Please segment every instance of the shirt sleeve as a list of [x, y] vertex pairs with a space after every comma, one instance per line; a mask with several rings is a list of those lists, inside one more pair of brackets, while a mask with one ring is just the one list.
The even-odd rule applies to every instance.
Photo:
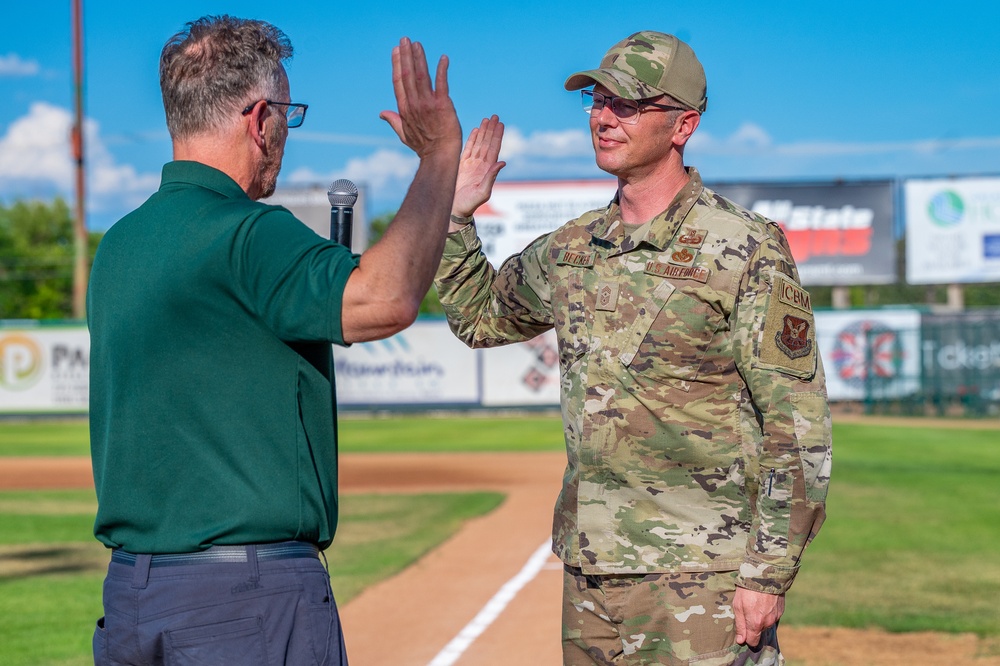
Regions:
[[551, 328], [553, 324], [550, 289], [547, 277], [549, 234], [538, 238], [520, 253], [507, 259], [498, 270], [494, 269], [483, 252], [473, 223], [448, 236], [442, 260], [435, 279], [435, 286], [452, 330], [457, 337], [472, 348], [497, 346], [528, 340]]
[[351, 273], [358, 265], [359, 257], [340, 244], [322, 238], [284, 209], [273, 207], [246, 222], [231, 253], [236, 272], [244, 289], [247, 304], [278, 337], [289, 342], [330, 342], [343, 345], [341, 314], [344, 288]]
[[735, 315], [734, 357], [746, 384], [753, 415], [749, 428], [746, 478], [753, 520], [745, 557], [739, 571], [738, 585], [763, 593], [782, 594], [791, 586], [806, 547], [816, 535], [825, 518], [825, 504], [832, 462], [831, 418], [809, 294], [799, 285], [797, 272], [782, 237], [769, 237], [764, 240], [750, 259], [742, 280]]

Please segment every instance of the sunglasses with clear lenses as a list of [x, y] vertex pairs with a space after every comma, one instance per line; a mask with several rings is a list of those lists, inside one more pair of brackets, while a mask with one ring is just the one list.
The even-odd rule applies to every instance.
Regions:
[[285, 114], [288, 128], [295, 128], [299, 127], [303, 124], [306, 112], [308, 108], [308, 104], [298, 103], [287, 103], [274, 101], [265, 99], [249, 105], [242, 111], [242, 115], [246, 115], [250, 113], [256, 104], [260, 101], [264, 101], [268, 104], [287, 107]]
[[591, 90], [581, 90], [583, 108], [585, 112], [592, 116], [598, 116], [605, 106], [609, 105], [613, 114], [623, 123], [634, 124], [638, 122], [639, 116], [642, 111], [653, 109], [666, 110], [688, 110], [682, 107], [658, 104], [641, 100], [637, 101], [616, 96], [607, 95]]

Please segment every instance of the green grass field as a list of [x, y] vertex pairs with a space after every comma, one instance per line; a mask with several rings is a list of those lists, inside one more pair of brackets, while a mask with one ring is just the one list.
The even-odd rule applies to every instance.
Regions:
[[[997, 643], [1000, 627], [1000, 430], [955, 428], [914, 422], [913, 428], [866, 424], [834, 424], [834, 465], [826, 523], [810, 550], [788, 600], [786, 624], [884, 628], [891, 631], [974, 632]], [[88, 664], [90, 625], [99, 613], [100, 571], [106, 555], [88, 539], [94, 501], [89, 492], [43, 493], [0, 493], [0, 617], [6, 618], [0, 634], [0, 664]], [[495, 495], [426, 497], [426, 506], [416, 507], [411, 497], [373, 496], [366, 499], [352, 495], [344, 508], [344, 522], [330, 561], [341, 599], [414, 560], [469, 516], [489, 509], [499, 501]], [[429, 418], [413, 417], [341, 421], [341, 438], [344, 451], [555, 450], [562, 448], [559, 418]], [[87, 455], [86, 424], [75, 422], [0, 425], [0, 466], [4, 455]], [[390, 553], [392, 563], [373, 562], [375, 553]], [[390, 533], [401, 537], [391, 542], [375, 542]], [[406, 548], [429, 534], [422, 546]], [[37, 566], [24, 574], [25, 560]]]
[[[358, 418], [349, 416], [339, 421], [339, 446], [342, 453], [367, 452], [528, 451], [563, 450], [562, 427], [558, 418], [537, 415], [509, 418], [473, 415], [467, 418], [438, 418], [412, 415], [389, 418]], [[89, 455], [89, 437], [87, 423], [83, 419], [47, 422], [0, 422], [0, 456]]]
[[[3, 666], [72, 665], [92, 664], [90, 641], [94, 623], [101, 614], [101, 588], [108, 557], [106, 549], [92, 539], [92, 526], [96, 504], [91, 490], [32, 492], [0, 492], [0, 619], [0, 662]], [[492, 492], [418, 495], [351, 495], [343, 498], [336, 546], [327, 552], [332, 581], [339, 605], [345, 603], [366, 587], [401, 570], [447, 538], [467, 519], [490, 511], [500, 504], [503, 496]]]

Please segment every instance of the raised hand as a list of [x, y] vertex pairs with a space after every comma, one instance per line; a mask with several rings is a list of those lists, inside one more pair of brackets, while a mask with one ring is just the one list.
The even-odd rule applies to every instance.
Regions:
[[422, 45], [402, 37], [399, 46], [393, 48], [392, 55], [393, 83], [398, 112], [384, 111], [379, 116], [388, 122], [402, 142], [423, 158], [441, 150], [456, 150], [461, 143], [461, 128], [449, 93], [447, 77], [448, 59], [442, 55], [437, 67], [435, 83], [432, 88], [426, 58]]
[[498, 161], [504, 129], [497, 116], [494, 115], [487, 119], [483, 119], [479, 127], [473, 129], [465, 145], [460, 162], [452, 214], [459, 217], [471, 217], [477, 208], [489, 199], [499, 171], [505, 166], [505, 162]]

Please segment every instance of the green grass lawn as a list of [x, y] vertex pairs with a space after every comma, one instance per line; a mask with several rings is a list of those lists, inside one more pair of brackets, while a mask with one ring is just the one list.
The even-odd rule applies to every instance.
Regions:
[[[1000, 432], [915, 423], [912, 428], [856, 423], [834, 425], [834, 463], [826, 524], [805, 557], [802, 571], [788, 597], [787, 624], [885, 628], [891, 631], [973, 632], [995, 640], [1000, 632]], [[52, 559], [51, 573], [29, 576], [0, 576], [0, 616], [16, 620], [0, 629], [0, 663], [87, 663], [79, 660], [62, 662], [55, 656], [17, 662], [7, 655], [8, 637], [26, 631], [25, 622], [41, 627], [81, 607], [88, 624], [95, 616], [100, 574], [65, 571], [67, 560], [85, 562], [94, 548], [79, 530], [89, 531], [93, 508], [88, 494], [4, 493], [0, 498], [0, 544], [0, 548], [29, 548], [38, 560]], [[437, 418], [409, 416], [400, 418], [348, 419], [341, 422], [341, 439], [344, 451], [557, 450], [563, 447], [558, 417], [501, 418], [479, 417]], [[402, 552], [419, 535], [436, 528], [443, 515], [462, 521], [465, 499], [441, 509], [416, 508], [410, 497], [371, 497], [363, 502], [354, 495], [345, 498], [344, 521], [331, 561], [342, 600], [384, 574], [382, 567], [402, 567], [420, 553]], [[0, 455], [87, 455], [86, 425], [78, 422], [0, 425]], [[373, 561], [376, 554], [388, 554], [396, 561], [385, 565]], [[388, 544], [374, 541], [398, 531], [402, 538]], [[41, 641], [37, 649], [54, 650], [56, 641]], [[0, 550], [0, 567], [10, 566], [11, 558]], [[495, 499], [486, 498], [476, 511], [486, 510]], [[372, 564], [370, 575], [353, 568]], [[23, 545], [28, 533], [37, 545]], [[399, 514], [407, 517], [390, 523]]]
[[[91, 535], [96, 504], [91, 490], [35, 492], [0, 492], [0, 663], [4, 666], [73, 665], [92, 664], [90, 640], [95, 620], [101, 615], [101, 588], [109, 554]], [[401, 570], [450, 536], [466, 519], [489, 512], [503, 500], [497, 493], [457, 493], [451, 494], [399, 495], [349, 495], [342, 497], [340, 526], [334, 547], [327, 551], [333, 586], [339, 604], [344, 604], [366, 587]]]
[[854, 627], [878, 626], [891, 631], [915, 631], [974, 632], [983, 636], [1000, 636], [1000, 431], [909, 427], [905, 428], [848, 424], [835, 426], [833, 471], [828, 502], [828, 520], [806, 554], [801, 573], [789, 594], [786, 618], [789, 623]]
[[[347, 415], [339, 421], [339, 447], [342, 452], [413, 452], [481, 451], [485, 452], [508, 451], [558, 451], [564, 448], [561, 421], [556, 417], [537, 415], [510, 418], [473, 415], [467, 417], [441, 418], [414, 415], [389, 418], [360, 418], [356, 415]], [[74, 419], [54, 422], [0, 422], [0, 456], [90, 455], [87, 421]]]

